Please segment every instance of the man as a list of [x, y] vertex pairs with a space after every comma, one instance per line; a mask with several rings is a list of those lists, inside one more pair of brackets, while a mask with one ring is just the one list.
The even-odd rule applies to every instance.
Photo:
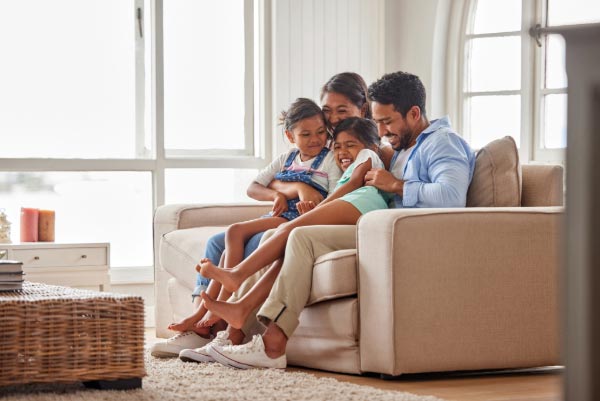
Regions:
[[[429, 122], [425, 109], [426, 94], [424, 86], [417, 76], [402, 71], [385, 75], [369, 87], [374, 119], [377, 124], [379, 136], [387, 139], [395, 151], [389, 171], [382, 169], [371, 170], [366, 176], [364, 183], [395, 194], [392, 207], [465, 207], [468, 187], [474, 170], [475, 155], [467, 143], [453, 131], [447, 117]], [[282, 368], [286, 366], [285, 350], [288, 340], [298, 325], [298, 318], [309, 297], [312, 283], [312, 269], [315, 258], [335, 250], [356, 248], [355, 226], [338, 227], [314, 226], [296, 228], [288, 239], [283, 266], [268, 298], [258, 312], [257, 317], [267, 328], [262, 336], [255, 336], [251, 342], [243, 345], [214, 345], [208, 349], [209, 354], [222, 363], [240, 368], [262, 367]]]

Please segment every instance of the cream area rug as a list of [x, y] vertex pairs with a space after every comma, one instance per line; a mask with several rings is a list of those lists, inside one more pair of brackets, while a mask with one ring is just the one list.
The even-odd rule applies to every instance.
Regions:
[[422, 401], [444, 401], [432, 396], [419, 396], [409, 393], [376, 389], [371, 387], [341, 382], [331, 378], [318, 378], [306, 373], [275, 370], [237, 370], [214, 363], [185, 363], [177, 359], [156, 359], [147, 354], [146, 359], [147, 376], [143, 380], [143, 389], [123, 391], [106, 391], [86, 389], [81, 384], [55, 385], [35, 385], [0, 387], [0, 401], [69, 401], [90, 400], [127, 401], [150, 400], [154, 401], [173, 400], [200, 400], [204, 401], [217, 400], [247, 400], [258, 401], [276, 400], [281, 401], [302, 400], [311, 401], [315, 400]]

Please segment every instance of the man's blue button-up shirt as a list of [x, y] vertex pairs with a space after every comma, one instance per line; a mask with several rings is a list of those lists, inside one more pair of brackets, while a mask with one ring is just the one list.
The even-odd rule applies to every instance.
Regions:
[[396, 177], [404, 180], [403, 197], [396, 195], [393, 202], [395, 208], [413, 208], [462, 207], [466, 206], [466, 195], [473, 174], [475, 163], [475, 154], [466, 141], [453, 131], [448, 116], [432, 121], [430, 125], [420, 134], [404, 169], [403, 177]]

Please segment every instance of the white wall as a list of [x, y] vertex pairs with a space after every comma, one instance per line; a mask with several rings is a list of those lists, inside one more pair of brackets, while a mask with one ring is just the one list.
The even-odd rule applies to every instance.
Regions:
[[[422, 0], [418, 1], [402, 0], [385, 0], [385, 72], [391, 72], [399, 70], [410, 72], [419, 76], [425, 85], [428, 97], [426, 106], [428, 117], [432, 119], [447, 114], [446, 99], [447, 42], [452, 2], [448, 0]], [[459, 23], [458, 20], [451, 23]]]
[[288, 107], [290, 103], [298, 97], [308, 97], [319, 102], [320, 87], [334, 74], [346, 71], [351, 71], [361, 74], [368, 85], [384, 73], [384, 48], [383, 37], [385, 0], [274, 0], [272, 4], [272, 103], [274, 125], [273, 134], [273, 155], [281, 154], [289, 146], [284, 139], [280, 127], [275, 125], [278, 113]]
[[286, 108], [297, 97], [310, 97], [318, 102], [320, 87], [334, 74], [346, 71], [353, 71], [363, 75], [368, 85], [384, 73], [402, 70], [419, 75], [427, 90], [427, 113], [431, 119], [450, 113], [453, 118], [451, 104], [447, 101], [448, 35], [454, 25], [461, 23], [450, 16], [454, 1], [447, 0], [273, 0], [272, 5], [272, 64], [273, 156], [282, 153], [288, 146], [282, 135], [280, 128], [275, 125], [277, 113]]

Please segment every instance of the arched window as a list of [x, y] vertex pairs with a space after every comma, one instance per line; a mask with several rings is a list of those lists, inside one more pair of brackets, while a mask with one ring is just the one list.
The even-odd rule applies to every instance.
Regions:
[[559, 35], [544, 35], [540, 29], [552, 26], [600, 22], [600, 2], [593, 0], [471, 0], [466, 3], [467, 15], [465, 19], [459, 109], [462, 132], [475, 148], [480, 148], [492, 140], [508, 135], [512, 136], [518, 144], [522, 161], [563, 162], [566, 143], [567, 80], [564, 68], [564, 42]]

